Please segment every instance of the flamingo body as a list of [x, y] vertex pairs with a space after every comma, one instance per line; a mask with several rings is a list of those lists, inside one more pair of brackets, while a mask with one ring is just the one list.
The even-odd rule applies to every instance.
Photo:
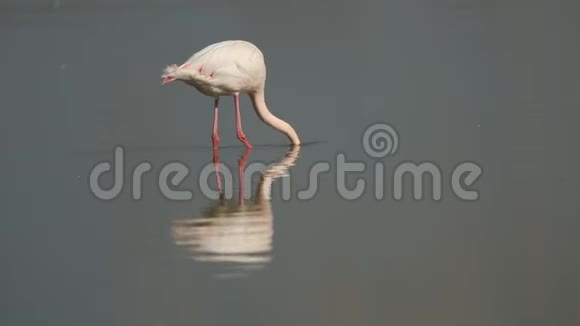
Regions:
[[175, 80], [180, 80], [194, 87], [203, 94], [215, 98], [214, 113], [214, 131], [212, 137], [215, 149], [220, 140], [217, 133], [218, 123], [218, 105], [220, 96], [234, 96], [235, 101], [237, 136], [248, 148], [252, 148], [243, 133], [239, 108], [239, 93], [245, 93], [249, 94], [256, 112], [263, 122], [286, 135], [294, 145], [300, 144], [297, 134], [289, 124], [273, 115], [266, 106], [264, 96], [264, 91], [266, 76], [266, 67], [263, 54], [258, 47], [249, 42], [240, 40], [231, 40], [217, 43], [207, 46], [189, 58], [186, 62], [179, 66], [175, 65], [168, 65], [162, 73], [163, 85]]
[[210, 45], [195, 54], [184, 63], [188, 66], [192, 78], [184, 81], [200, 90], [199, 91], [208, 96], [215, 97], [230, 95], [241, 92], [250, 92], [256, 90], [260, 85], [264, 83], [266, 75], [266, 69], [263, 54], [255, 45], [245, 41], [225, 41]]

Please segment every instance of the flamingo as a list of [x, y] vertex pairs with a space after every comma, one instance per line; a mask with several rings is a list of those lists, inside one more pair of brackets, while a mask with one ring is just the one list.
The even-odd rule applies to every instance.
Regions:
[[245, 93], [249, 95], [255, 112], [262, 121], [274, 129], [286, 135], [293, 145], [299, 145], [300, 141], [297, 134], [290, 124], [272, 114], [266, 106], [265, 97], [265, 91], [266, 67], [263, 54], [257, 46], [249, 42], [241, 40], [230, 40], [209, 45], [196, 53], [180, 66], [174, 64], [166, 67], [162, 75], [162, 86], [175, 80], [180, 80], [194, 87], [203, 94], [214, 98], [214, 114], [212, 140], [214, 150], [219, 147], [218, 124], [218, 112], [219, 100], [221, 96], [234, 96], [237, 137], [247, 148], [252, 148], [242, 128], [239, 100], [240, 93]]

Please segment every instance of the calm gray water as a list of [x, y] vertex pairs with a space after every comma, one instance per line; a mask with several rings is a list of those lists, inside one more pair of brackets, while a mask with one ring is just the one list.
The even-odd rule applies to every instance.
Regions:
[[[2, 203], [0, 225], [0, 325], [576, 325], [580, 324], [579, 190], [578, 118], [580, 71], [579, 6], [571, 1], [496, 1], [454, 0], [293, 2], [243, 1], [145, 1], [5, 1], [0, 2], [2, 138]], [[199, 185], [201, 170], [212, 167], [211, 140], [212, 100], [181, 83], [160, 87], [160, 73], [165, 64], [180, 63], [205, 45], [227, 39], [245, 39], [256, 43], [264, 52], [268, 66], [267, 99], [271, 111], [292, 124], [307, 144], [287, 157], [286, 139], [261, 123], [245, 97], [242, 101], [244, 128], [255, 148], [247, 157], [247, 164], [281, 162], [277, 171], [250, 179], [256, 200], [237, 201], [237, 164], [244, 151], [235, 136], [232, 99], [222, 99], [219, 160], [233, 172], [233, 198], [223, 202], [205, 197]], [[403, 200], [393, 198], [393, 172], [403, 162], [433, 162], [442, 172], [442, 199], [433, 200], [429, 189], [422, 200], [413, 199], [410, 179], [406, 179]], [[97, 199], [89, 189], [89, 172], [98, 162], [111, 161], [116, 144], [125, 147], [124, 188], [114, 201]], [[384, 122], [395, 128], [399, 141], [397, 152], [377, 159], [367, 154], [361, 142], [366, 126]], [[161, 195], [156, 177], [165, 164], [179, 161], [191, 171], [178, 188], [193, 191], [192, 200], [172, 201]], [[480, 192], [477, 201], [460, 200], [452, 191], [451, 174], [458, 163], [474, 161], [484, 172], [470, 188]], [[348, 200], [337, 190], [337, 155], [366, 165], [366, 170], [346, 177], [349, 190], [364, 179], [366, 190], [360, 198]], [[319, 176], [315, 197], [301, 201], [296, 193], [307, 188], [312, 166], [327, 161], [332, 170]], [[144, 160], [152, 164], [152, 171], [144, 175], [141, 200], [132, 199], [131, 170]], [[375, 164], [383, 163], [384, 199], [375, 199]], [[292, 194], [285, 200], [283, 184], [289, 180]], [[103, 177], [103, 187], [112, 184], [111, 174]]]

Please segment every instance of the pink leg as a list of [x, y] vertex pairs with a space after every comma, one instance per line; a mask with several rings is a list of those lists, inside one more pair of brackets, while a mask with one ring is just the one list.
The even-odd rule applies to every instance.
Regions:
[[215, 98], [214, 109], [214, 113], [213, 132], [212, 137], [214, 152], [217, 150], [219, 144], [218, 127], [218, 110], [219, 98]]
[[242, 129], [242, 125], [240, 112], [239, 101], [239, 94], [235, 94], [234, 96], [236, 116], [237, 138], [248, 148], [252, 148], [252, 146], [247, 139]]

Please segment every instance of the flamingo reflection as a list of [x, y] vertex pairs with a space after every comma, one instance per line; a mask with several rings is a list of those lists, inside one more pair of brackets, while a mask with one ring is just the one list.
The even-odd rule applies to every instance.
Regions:
[[[244, 201], [244, 171], [251, 149], [247, 149], [238, 162], [239, 196], [237, 200], [229, 201], [224, 199], [220, 174], [216, 173], [218, 189], [222, 195], [218, 200], [202, 212], [201, 216], [196, 218], [174, 221], [172, 228], [172, 234], [177, 245], [186, 249], [196, 261], [235, 263], [238, 267], [250, 269], [264, 267], [271, 259], [273, 232], [273, 215], [271, 205], [271, 187], [274, 180], [288, 175], [288, 169], [296, 163], [300, 148], [296, 146], [286, 153], [283, 159], [263, 170], [253, 198]], [[214, 153], [215, 172], [219, 172], [219, 157], [216, 149]]]

